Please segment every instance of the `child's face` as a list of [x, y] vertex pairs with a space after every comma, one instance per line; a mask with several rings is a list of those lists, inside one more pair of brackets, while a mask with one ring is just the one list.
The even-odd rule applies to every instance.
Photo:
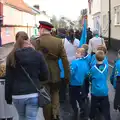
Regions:
[[76, 58], [81, 58], [85, 56], [85, 52], [78, 50], [77, 50], [76, 54]]

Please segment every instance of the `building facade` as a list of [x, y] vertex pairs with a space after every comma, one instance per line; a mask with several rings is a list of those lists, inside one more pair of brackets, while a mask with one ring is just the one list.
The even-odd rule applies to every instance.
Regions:
[[[111, 18], [110, 17], [109, 19], [109, 15], [109, 0], [88, 0], [89, 10], [90, 11], [88, 15], [88, 24], [91, 28], [92, 25], [92, 28], [96, 28], [100, 30], [100, 35], [104, 37], [106, 39], [108, 39], [109, 37], [109, 25], [111, 25], [111, 32], [110, 39], [111, 38], [109, 42], [110, 42], [110, 45], [112, 49], [116, 50], [120, 49], [120, 45], [119, 47], [120, 41], [120, 33], [119, 35], [120, 27], [120, 0], [110, 0], [111, 2], [111, 9], [110, 14], [111, 12]], [[110, 23], [110, 19], [112, 19], [111, 20], [111, 24], [108, 23]], [[98, 21], [99, 25], [97, 23]]]
[[92, 30], [96, 29], [100, 32], [98, 33], [101, 34], [101, 0], [88, 0], [88, 7], [89, 5], [88, 13], [88, 27], [92, 28], [90, 29]]
[[32, 10], [32, 9], [27, 6], [24, 2], [23, 0], [6, 0], [3, 4], [3, 9], [2, 7], [3, 13], [3, 22], [1, 30], [2, 44], [2, 45], [10, 43], [15, 41], [15, 36], [18, 31], [26, 31], [24, 32], [28, 33], [29, 37], [32, 35], [34, 26], [35, 26], [35, 14]]

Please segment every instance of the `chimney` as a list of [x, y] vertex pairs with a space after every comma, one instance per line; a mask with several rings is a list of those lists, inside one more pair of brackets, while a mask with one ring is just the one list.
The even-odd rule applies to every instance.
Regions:
[[39, 5], [34, 5], [33, 7], [37, 9], [37, 10], [41, 10], [40, 9]]

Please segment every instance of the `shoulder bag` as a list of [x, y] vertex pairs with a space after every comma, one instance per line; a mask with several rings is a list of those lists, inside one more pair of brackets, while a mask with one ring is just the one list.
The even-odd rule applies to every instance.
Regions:
[[26, 75], [36, 89], [38, 93], [38, 103], [39, 107], [43, 107], [51, 103], [51, 97], [49, 93], [45, 87], [42, 87], [39, 89], [32, 79], [29, 74], [22, 65], [20, 65], [22, 70], [23, 70]]

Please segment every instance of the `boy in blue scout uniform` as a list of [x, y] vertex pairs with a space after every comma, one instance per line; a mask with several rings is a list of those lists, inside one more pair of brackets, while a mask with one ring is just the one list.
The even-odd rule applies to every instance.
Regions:
[[100, 108], [105, 119], [106, 120], [111, 120], [110, 115], [110, 107], [108, 95], [108, 87], [107, 83], [108, 73], [108, 66], [103, 62], [104, 60], [105, 55], [103, 51], [102, 50], [98, 50], [96, 53], [96, 56], [97, 64], [93, 66], [90, 70], [89, 75], [90, 80], [92, 84], [91, 85], [91, 103], [90, 116], [90, 120], [95, 120], [96, 110], [98, 108]]
[[86, 62], [83, 57], [84, 57], [85, 52], [84, 48], [78, 48], [76, 54], [76, 60], [73, 60], [70, 66], [71, 73], [70, 82], [69, 92], [70, 96], [70, 102], [72, 106], [74, 113], [75, 120], [77, 120], [78, 110], [77, 106], [77, 102], [79, 103], [79, 107], [81, 108], [84, 113], [82, 114], [83, 116], [81, 117], [85, 119], [83, 120], [87, 120], [85, 100], [84, 85], [84, 81], [86, 77], [89, 70], [88, 66]]
[[91, 54], [88, 54], [88, 45], [87, 44], [83, 44], [82, 47], [83, 48], [85, 49], [85, 54], [84, 58], [88, 64], [88, 66], [90, 66], [91, 58]]
[[114, 103], [114, 108], [115, 110], [119, 110], [120, 112], [120, 93], [119, 95], [120, 87], [120, 49], [118, 52], [118, 58], [115, 62], [114, 68], [113, 69], [112, 74], [110, 79], [111, 83], [113, 86], [115, 90], [115, 94]]
[[[92, 55], [90, 64], [90, 68], [94, 66], [97, 62], [95, 53], [94, 55]], [[106, 55], [107, 51], [106, 47], [103, 45], [99, 45], [101, 46], [98, 46], [97, 50], [102, 50], [104, 53]], [[104, 60], [103, 61], [108, 67], [108, 60], [107, 56], [105, 56]]]
[[[83, 48], [85, 49], [85, 53], [84, 60], [87, 62], [88, 66], [89, 70], [90, 69], [90, 65], [91, 59], [92, 58], [90, 53], [89, 55], [88, 52], [88, 45], [87, 44], [83, 44], [82, 47]], [[88, 98], [89, 90], [89, 83], [88, 76], [85, 80], [85, 92], [86, 98], [89, 102], [89, 96]]]
[[59, 94], [60, 100], [61, 103], [65, 102], [66, 98], [66, 87], [67, 87], [64, 75], [64, 70], [63, 66], [62, 61], [60, 58], [58, 62], [60, 70], [60, 75], [61, 81]]

